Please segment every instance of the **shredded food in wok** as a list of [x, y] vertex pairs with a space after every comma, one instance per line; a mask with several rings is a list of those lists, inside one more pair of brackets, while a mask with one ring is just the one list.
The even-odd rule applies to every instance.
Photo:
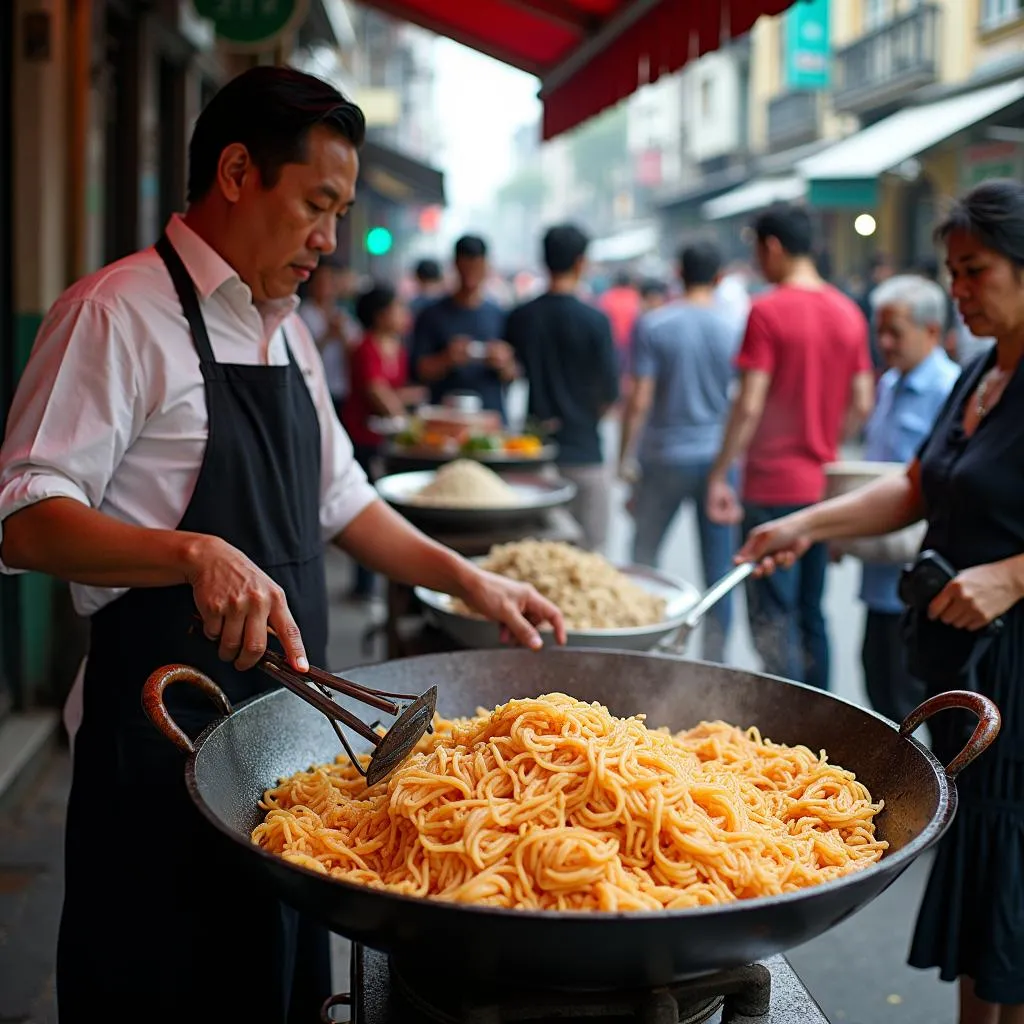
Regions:
[[643, 715], [617, 719], [603, 706], [556, 693], [532, 699], [518, 699], [463, 720], [435, 719], [435, 730], [389, 778], [370, 789], [346, 757], [292, 776], [264, 795], [265, 820], [251, 833], [253, 842], [293, 863], [344, 880], [412, 896], [528, 910], [639, 911], [684, 908], [785, 893], [840, 877], [879, 861], [888, 845], [875, 837], [874, 819], [883, 807], [853, 775], [803, 746], [783, 746], [723, 722], [708, 722], [676, 735], [646, 726]]
[[[599, 554], [586, 551], [564, 542], [525, 540], [493, 546], [481, 564], [484, 569], [515, 580], [530, 583], [562, 611], [567, 628], [573, 631], [632, 628], [653, 625], [665, 620], [666, 600], [643, 589]], [[452, 607], [463, 615], [476, 615], [464, 602], [455, 600]]]

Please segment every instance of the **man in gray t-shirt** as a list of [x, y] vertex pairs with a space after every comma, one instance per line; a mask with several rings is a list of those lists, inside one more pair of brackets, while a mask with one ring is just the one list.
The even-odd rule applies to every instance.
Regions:
[[[729, 409], [734, 360], [745, 326], [722, 310], [714, 295], [721, 271], [721, 255], [710, 242], [686, 247], [679, 258], [685, 298], [645, 315], [635, 329], [631, 364], [634, 380], [624, 421], [619, 470], [625, 478], [635, 480], [634, 453], [640, 469], [631, 505], [635, 521], [633, 561], [655, 567], [663, 538], [684, 501], [693, 501], [698, 521], [705, 581], [709, 585], [730, 569], [737, 539], [733, 527], [710, 523], [705, 512], [706, 480], [719, 448]], [[722, 662], [731, 616], [731, 604], [727, 597], [717, 605], [709, 619], [704, 642], [704, 658]]]

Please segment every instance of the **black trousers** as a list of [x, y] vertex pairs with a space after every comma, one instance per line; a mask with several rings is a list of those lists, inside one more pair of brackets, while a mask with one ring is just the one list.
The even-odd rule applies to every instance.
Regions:
[[862, 661], [868, 698], [873, 710], [899, 724], [926, 698], [926, 684], [912, 676], [905, 667], [905, 655], [900, 632], [901, 615], [868, 610], [862, 650]]

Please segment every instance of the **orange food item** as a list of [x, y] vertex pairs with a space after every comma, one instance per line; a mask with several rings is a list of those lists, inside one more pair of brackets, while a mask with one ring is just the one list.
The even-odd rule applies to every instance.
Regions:
[[527, 436], [510, 437], [506, 439], [504, 447], [506, 451], [524, 454], [539, 454], [543, 447], [539, 437]]

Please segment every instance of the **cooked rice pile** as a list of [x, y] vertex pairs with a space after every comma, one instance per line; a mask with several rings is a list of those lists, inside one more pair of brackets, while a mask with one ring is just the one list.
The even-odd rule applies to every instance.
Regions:
[[409, 499], [412, 504], [448, 507], [479, 508], [508, 507], [517, 504], [519, 499], [515, 491], [493, 471], [475, 460], [461, 459], [444, 465], [437, 471], [433, 480]]
[[[493, 547], [482, 564], [483, 568], [509, 578], [529, 583], [561, 609], [569, 630], [617, 629], [652, 625], [664, 620], [666, 603], [663, 599], [647, 592], [618, 570], [599, 554], [584, 551], [564, 542], [527, 540]], [[463, 614], [473, 614], [462, 602], [455, 601], [455, 609]]]

